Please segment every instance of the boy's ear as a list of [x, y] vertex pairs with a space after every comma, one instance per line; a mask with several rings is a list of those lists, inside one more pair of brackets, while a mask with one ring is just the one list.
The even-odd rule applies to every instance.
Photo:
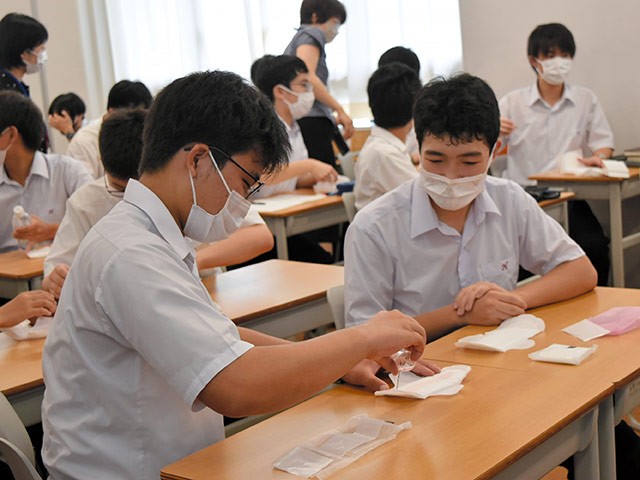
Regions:
[[534, 57], [530, 55], [529, 54], [528, 59], [530, 64], [534, 69], [538, 67], [540, 65], [537, 59]]

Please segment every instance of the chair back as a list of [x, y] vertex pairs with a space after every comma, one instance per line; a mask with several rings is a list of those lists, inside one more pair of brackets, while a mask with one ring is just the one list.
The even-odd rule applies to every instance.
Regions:
[[345, 328], [345, 318], [344, 295], [344, 284], [330, 288], [327, 292], [327, 298], [332, 314], [336, 328], [341, 329]]

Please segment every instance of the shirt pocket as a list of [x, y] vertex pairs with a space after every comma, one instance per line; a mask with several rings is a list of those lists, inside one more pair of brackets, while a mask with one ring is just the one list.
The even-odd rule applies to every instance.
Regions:
[[510, 290], [514, 288], [517, 282], [519, 269], [519, 264], [515, 256], [512, 255], [505, 258], [488, 262], [481, 265], [480, 268], [480, 274], [483, 281], [496, 283], [506, 289]]

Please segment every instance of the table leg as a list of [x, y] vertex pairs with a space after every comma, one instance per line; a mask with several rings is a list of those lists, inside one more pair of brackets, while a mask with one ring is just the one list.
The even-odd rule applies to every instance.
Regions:
[[614, 430], [615, 426], [614, 417], [613, 397], [609, 396], [599, 405], [598, 422], [598, 441], [600, 460], [600, 478], [607, 479], [616, 480], [615, 445], [615, 439]]
[[275, 238], [276, 242], [277, 258], [284, 260], [289, 260], [288, 253], [287, 236], [285, 218], [275, 218], [273, 225], [273, 231]]
[[623, 233], [622, 228], [622, 208], [621, 183], [611, 183], [609, 186], [609, 202], [610, 224], [610, 237], [611, 265], [613, 280], [613, 287], [624, 288], [625, 281], [624, 268], [624, 253], [622, 241]]

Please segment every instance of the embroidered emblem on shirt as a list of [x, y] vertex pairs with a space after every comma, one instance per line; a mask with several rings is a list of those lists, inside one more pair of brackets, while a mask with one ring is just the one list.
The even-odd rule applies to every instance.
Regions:
[[508, 269], [508, 261], [507, 261], [501, 264], [501, 271], [504, 271]]

